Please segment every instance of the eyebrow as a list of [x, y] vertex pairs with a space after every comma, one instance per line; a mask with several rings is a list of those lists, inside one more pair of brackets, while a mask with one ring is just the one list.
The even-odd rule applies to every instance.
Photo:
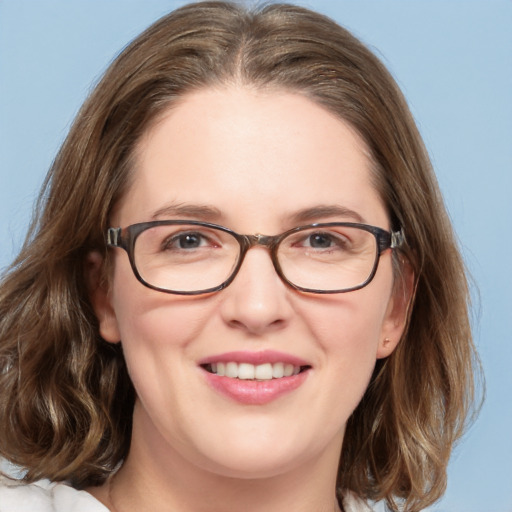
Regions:
[[155, 211], [151, 218], [155, 220], [164, 217], [168, 218], [171, 217], [186, 217], [198, 219], [205, 221], [217, 221], [222, 218], [222, 214], [220, 210], [213, 206], [205, 204], [190, 204], [184, 203], [174, 204], [174, 203], [165, 206]]
[[[221, 211], [215, 206], [204, 204], [172, 203], [157, 210], [153, 213], [152, 217], [153, 221], [163, 217], [166, 218], [176, 217], [183, 218], [192, 218], [212, 222], [219, 222], [223, 217]], [[325, 217], [348, 218], [359, 223], [366, 223], [365, 219], [357, 212], [344, 206], [336, 205], [319, 205], [313, 207], [305, 208], [293, 213], [287, 217], [288, 223], [295, 225], [318, 220]]]
[[314, 221], [326, 217], [340, 217], [349, 218], [359, 223], [365, 223], [365, 219], [357, 212], [344, 206], [336, 205], [320, 205], [303, 209], [290, 215], [289, 220], [291, 224], [301, 223]]

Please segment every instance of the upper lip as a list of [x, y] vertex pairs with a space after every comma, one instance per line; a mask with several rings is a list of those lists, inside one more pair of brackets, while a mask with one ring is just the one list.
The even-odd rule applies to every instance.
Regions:
[[293, 355], [273, 350], [255, 351], [237, 351], [227, 352], [206, 357], [202, 359], [198, 362], [199, 365], [203, 365], [222, 362], [227, 363], [227, 362], [246, 363], [257, 365], [268, 363], [280, 363], [291, 364], [295, 366], [310, 366], [310, 363], [303, 359]]

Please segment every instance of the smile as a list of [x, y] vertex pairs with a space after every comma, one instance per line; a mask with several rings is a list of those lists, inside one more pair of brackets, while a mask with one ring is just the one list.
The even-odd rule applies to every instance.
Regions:
[[298, 366], [288, 363], [281, 362], [271, 363], [265, 363], [256, 365], [249, 363], [240, 363], [232, 361], [228, 362], [222, 362], [207, 364], [204, 367], [208, 372], [219, 376], [223, 376], [234, 379], [265, 381], [297, 375], [308, 368], [307, 366]]
[[270, 350], [265, 350], [260, 352], [244, 351], [237, 351], [208, 356], [198, 362], [206, 382], [210, 388], [231, 400], [244, 405], [264, 405], [293, 392], [302, 386], [309, 378], [313, 366], [306, 360], [286, 353]]

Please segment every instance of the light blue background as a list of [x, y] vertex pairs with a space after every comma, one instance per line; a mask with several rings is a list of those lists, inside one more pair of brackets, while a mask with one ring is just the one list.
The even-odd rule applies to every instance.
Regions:
[[[300, 3], [326, 13], [349, 28], [375, 50], [396, 77], [408, 99], [429, 150], [468, 265], [480, 292], [475, 294], [475, 335], [487, 377], [487, 399], [480, 417], [456, 451], [449, 471], [449, 485], [445, 498], [431, 510], [451, 512], [512, 512], [512, 368], [512, 227], [512, 2], [503, 0], [418, 0], [384, 1], [312, 0]], [[0, 0], [0, 267], [6, 267], [20, 245], [30, 216], [32, 204], [44, 175], [85, 95], [109, 62], [124, 45], [155, 19], [184, 2], [156, 0]]]

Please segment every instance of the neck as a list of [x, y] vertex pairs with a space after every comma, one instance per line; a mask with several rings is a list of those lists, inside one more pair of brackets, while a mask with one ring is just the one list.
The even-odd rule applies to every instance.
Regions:
[[243, 512], [281, 512], [288, 509], [297, 512], [331, 512], [340, 510], [335, 495], [336, 476], [341, 438], [336, 451], [330, 446], [319, 459], [306, 461], [285, 471], [256, 478], [234, 478], [193, 464], [167, 445], [165, 450], [154, 450], [159, 443], [147, 443], [138, 436], [134, 424], [134, 434], [129, 455], [121, 468], [109, 484], [108, 495], [104, 492], [106, 505], [114, 512], [129, 512], [141, 510], [150, 510], [157, 512]]
[[281, 512], [285, 510], [293, 510], [297, 512], [338, 512], [342, 510], [331, 488], [326, 495], [318, 496], [310, 491], [309, 486], [302, 487], [285, 485], [276, 490], [279, 485], [278, 481], [232, 481], [227, 485], [219, 485], [213, 490], [212, 486], [206, 487], [198, 482], [192, 493], [190, 489], [180, 489], [175, 482], [167, 481], [164, 489], [158, 482], [141, 479], [129, 484], [132, 480], [124, 475], [120, 474], [109, 480], [104, 502], [112, 512], [131, 512], [141, 510], [149, 510], [161, 512], [233, 512], [243, 510], [247, 512]]

